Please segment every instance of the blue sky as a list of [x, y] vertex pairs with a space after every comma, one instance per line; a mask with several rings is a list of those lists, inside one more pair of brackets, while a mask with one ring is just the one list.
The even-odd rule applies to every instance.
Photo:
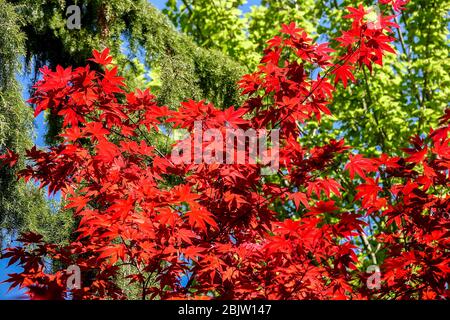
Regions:
[[[9, 292], [8, 291], [9, 285], [4, 283], [0, 284], [0, 300], [7, 299], [16, 299], [20, 297], [21, 297], [21, 291], [17, 289], [14, 289]], [[11, 267], [7, 268], [7, 263], [9, 262], [5, 259], [1, 259], [0, 262], [0, 281], [3, 281], [7, 279], [7, 274], [10, 273], [20, 272], [20, 268], [16, 267]]]
[[[21, 268], [17, 267], [17, 265], [15, 265], [8, 267], [8, 260], [4, 259], [0, 259], [0, 300], [9, 299], [20, 299], [24, 297], [23, 295], [23, 291], [20, 290], [16, 288], [8, 292], [9, 286], [9, 284], [1, 283], [3, 281], [7, 279], [7, 274], [10, 273], [16, 273], [21, 271]], [[2, 247], [4, 247], [8, 244], [4, 243], [2, 243]], [[18, 244], [13, 242], [13, 243], [9, 245], [16, 245]]]

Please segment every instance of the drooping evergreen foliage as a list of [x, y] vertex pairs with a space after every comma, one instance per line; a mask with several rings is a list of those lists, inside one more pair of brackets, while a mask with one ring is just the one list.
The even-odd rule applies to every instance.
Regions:
[[[147, 86], [146, 80], [153, 80], [150, 84], [157, 94], [159, 103], [173, 107], [185, 98], [206, 99], [224, 108], [239, 103], [239, 95], [235, 83], [243, 71], [238, 64], [217, 51], [200, 48], [187, 37], [177, 32], [167, 18], [147, 1], [117, 0], [111, 1], [93, 0], [83, 1], [31, 0], [15, 1], [24, 21], [23, 30], [27, 37], [26, 48], [29, 61], [33, 60], [36, 70], [44, 65], [54, 66], [59, 65], [81, 66], [90, 55], [93, 49], [109, 47], [116, 58], [119, 65], [126, 69], [131, 88], [142, 88]], [[68, 6], [73, 4], [81, 6], [81, 29], [68, 29], [66, 10]], [[50, 138], [58, 132], [55, 121], [51, 121]]]
[[[0, 150], [4, 151], [8, 149], [21, 155], [32, 146], [33, 124], [33, 113], [31, 108], [24, 103], [22, 96], [22, 89], [16, 78], [16, 74], [20, 69], [20, 57], [24, 52], [25, 35], [20, 31], [20, 23], [21, 19], [12, 6], [4, 1], [0, 0]], [[63, 214], [54, 215], [42, 192], [32, 185], [28, 185], [21, 181], [17, 181], [16, 172], [23, 168], [25, 162], [21, 161], [16, 168], [0, 167], [0, 230], [0, 240], [11, 240], [10, 236], [16, 231], [25, 230], [33, 230], [41, 233], [54, 242], [63, 242], [69, 235], [62, 230], [68, 230], [67, 226], [71, 224], [71, 217]]]

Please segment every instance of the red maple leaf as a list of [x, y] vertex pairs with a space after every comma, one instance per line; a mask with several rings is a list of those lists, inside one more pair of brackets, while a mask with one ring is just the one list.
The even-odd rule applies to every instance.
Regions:
[[109, 56], [110, 50], [109, 48], [105, 48], [101, 53], [98, 51], [94, 49], [93, 52], [93, 54], [94, 58], [87, 59], [101, 65], [105, 66], [110, 64], [111, 63], [113, 59], [112, 56]]
[[349, 79], [353, 82], [357, 81], [356, 80], [351, 70], [354, 70], [354, 67], [350, 65], [346, 64], [339, 66], [331, 72], [335, 75], [335, 84], [337, 84], [339, 80], [343, 82], [344, 88], [346, 88]]

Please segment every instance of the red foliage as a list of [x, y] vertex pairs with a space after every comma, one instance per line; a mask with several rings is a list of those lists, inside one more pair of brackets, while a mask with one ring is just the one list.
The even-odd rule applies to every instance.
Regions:
[[[13, 263], [19, 260], [24, 272], [10, 275], [11, 286], [26, 287], [32, 298], [64, 298], [69, 291], [74, 299], [127, 298], [116, 282], [121, 265], [129, 265], [132, 271], [127, 277], [129, 281], [139, 283], [143, 298], [291, 299], [438, 298], [448, 297], [449, 269], [448, 265], [450, 200], [448, 195], [450, 160], [448, 111], [442, 122], [443, 127], [431, 132], [427, 138], [414, 138], [407, 158], [393, 158], [386, 155], [374, 159], [352, 154], [346, 168], [357, 192], [354, 198], [356, 213], [338, 207], [345, 181], [332, 174], [341, 166], [336, 156], [349, 152], [342, 139], [309, 149], [298, 142], [299, 124], [331, 113], [328, 109], [336, 83], [356, 80], [353, 73], [360, 68], [380, 64], [385, 53], [395, 51], [387, 44], [394, 39], [389, 36], [392, 17], [382, 17], [379, 29], [368, 28], [364, 18], [366, 10], [350, 8], [351, 28], [336, 39], [345, 49], [343, 55], [332, 58], [327, 44], [315, 44], [296, 24], [283, 25], [280, 35], [270, 40], [258, 70], [243, 77], [239, 83], [247, 99], [241, 108], [221, 110], [206, 102], [186, 101], [175, 111], [157, 105], [155, 98], [148, 90], [125, 94], [125, 86], [107, 51], [95, 52], [92, 61], [105, 67], [103, 72], [96, 72], [87, 67], [51, 70], [44, 68], [32, 100], [37, 114], [47, 109], [63, 117], [62, 143], [47, 150], [30, 149], [27, 154], [29, 165], [20, 174], [25, 180], [34, 179], [51, 192], [61, 192], [79, 222], [75, 241], [64, 247], [44, 243], [39, 235], [27, 234], [20, 239], [23, 247], [7, 249], [5, 255]], [[281, 130], [280, 167], [276, 175], [282, 184], [272, 183], [259, 174], [262, 164], [249, 165], [196, 163], [175, 165], [147, 140], [147, 132], [159, 130], [163, 123], [190, 130], [199, 119], [205, 128], [223, 129], [224, 125], [239, 128], [269, 129], [279, 126]], [[366, 231], [368, 217], [379, 223], [377, 239], [386, 258], [382, 262], [383, 287], [372, 293], [363, 283], [366, 278], [354, 239]], [[79, 266], [84, 276], [82, 289], [66, 289], [66, 272], [46, 270], [44, 258]], [[318, 78], [309, 78], [310, 71], [321, 68]], [[11, 164], [16, 159], [8, 153], [4, 158]]]

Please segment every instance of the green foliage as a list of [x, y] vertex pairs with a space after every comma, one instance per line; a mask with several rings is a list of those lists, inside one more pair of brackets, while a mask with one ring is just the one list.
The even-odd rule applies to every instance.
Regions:
[[170, 0], [166, 2], [166, 7], [163, 11], [180, 30], [192, 37], [199, 45], [209, 48], [217, 48], [246, 66], [250, 70], [254, 69], [262, 56], [266, 41], [274, 36], [279, 30], [282, 22], [296, 21], [309, 32], [313, 32], [317, 22], [313, 0], [301, 1], [261, 1], [261, 5], [251, 7], [251, 11], [245, 15], [239, 8], [248, 1], [242, 0], [230, 0], [226, 1], [216, 0], [211, 1], [199, 0], [186, 0], [180, 1]]
[[[413, 134], [422, 134], [428, 131], [429, 127], [434, 125], [448, 103], [450, 76], [448, 10], [450, 4], [449, 0], [412, 0], [398, 19], [402, 29], [394, 35], [397, 37], [396, 48], [400, 53], [399, 57], [390, 56], [384, 62], [384, 66], [375, 68], [376, 77], [372, 77], [367, 73], [360, 73], [356, 84], [352, 85], [351, 90], [339, 90], [330, 108], [334, 116], [323, 119], [319, 132], [317, 123], [305, 128], [303, 140], [312, 145], [337, 137], [345, 137], [347, 142], [368, 154], [376, 154], [382, 152], [393, 152], [406, 145], [408, 137]], [[340, 35], [338, 30], [343, 30], [348, 21], [343, 18], [345, 6], [354, 6], [356, 2], [349, 0], [267, 1], [263, 0], [260, 5], [252, 6], [250, 12], [243, 14], [238, 8], [247, 1], [235, 1], [186, 0], [181, 3], [172, 0], [167, 2], [165, 12], [172, 21], [183, 31], [190, 35], [198, 44], [210, 48], [218, 48], [246, 66], [250, 72], [259, 60], [266, 41], [278, 31], [282, 23], [294, 21], [308, 32], [312, 37], [321, 41], [327, 41]], [[367, 7], [379, 1], [363, 1]], [[330, 37], [323, 36], [326, 32]]]
[[[11, 5], [7, 4], [4, 0], [0, 0], [0, 153], [7, 148], [17, 153], [21, 154], [32, 145], [33, 122], [32, 111], [23, 101], [20, 86], [17, 82], [15, 75], [20, 66], [19, 57], [23, 53], [24, 37], [19, 28], [19, 18]], [[28, 230], [43, 232], [47, 239], [56, 242], [60, 242], [68, 236], [60, 231], [68, 229], [63, 227], [71, 223], [71, 217], [65, 214], [57, 215], [53, 213], [42, 191], [31, 185], [27, 185], [23, 182], [18, 182], [16, 176], [17, 170], [24, 167], [24, 163], [20, 163], [18, 168], [12, 169], [4, 167], [0, 169], [0, 227], [2, 236], [7, 235], [15, 231]]]
[[[331, 109], [335, 119], [325, 119], [323, 124], [330, 129], [321, 133], [323, 137], [313, 137], [312, 143], [319, 139], [344, 136], [348, 143], [359, 148], [367, 154], [392, 153], [406, 146], [408, 137], [415, 134], [423, 134], [429, 131], [429, 127], [436, 126], [437, 120], [448, 105], [449, 87], [450, 78], [448, 13], [450, 1], [425, 1], [417, 0], [409, 2], [408, 9], [396, 19], [402, 28], [395, 31], [397, 52], [401, 53], [397, 57], [389, 56], [384, 62], [384, 66], [375, 68], [376, 77], [370, 77], [368, 72], [360, 73], [356, 84], [352, 86], [351, 91], [339, 90]], [[336, 8], [324, 6], [324, 14], [330, 17], [330, 23], [338, 30], [343, 22]], [[332, 121], [339, 121], [339, 126], [332, 127]], [[351, 1], [344, 1], [344, 5], [351, 5]]]

